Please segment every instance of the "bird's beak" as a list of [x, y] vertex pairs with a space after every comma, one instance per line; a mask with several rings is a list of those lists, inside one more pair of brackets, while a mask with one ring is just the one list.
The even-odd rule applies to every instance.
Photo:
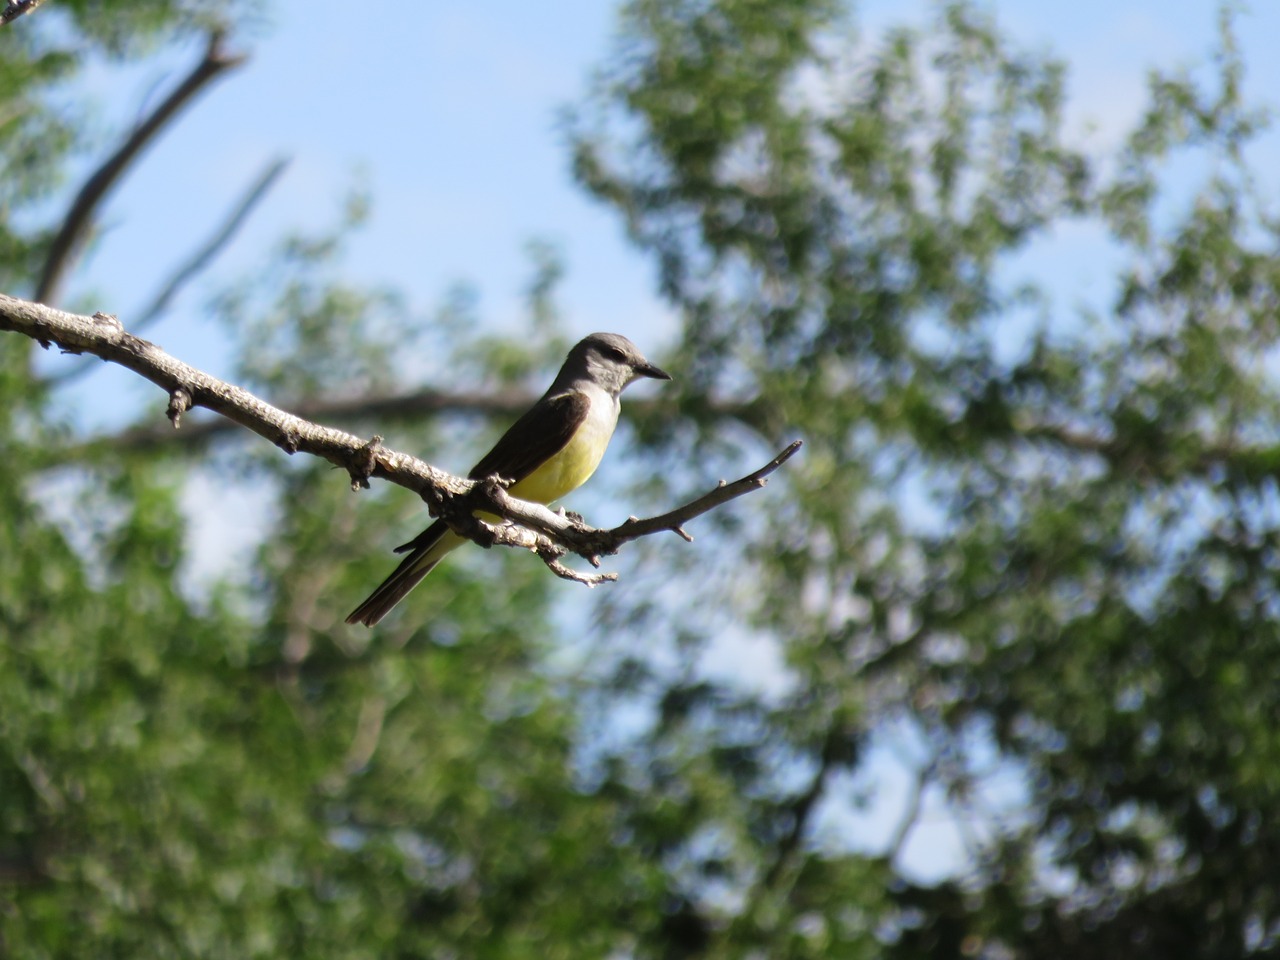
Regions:
[[653, 364], [646, 361], [635, 365], [634, 369], [636, 376], [669, 381], [673, 379], [671, 375], [661, 369]]

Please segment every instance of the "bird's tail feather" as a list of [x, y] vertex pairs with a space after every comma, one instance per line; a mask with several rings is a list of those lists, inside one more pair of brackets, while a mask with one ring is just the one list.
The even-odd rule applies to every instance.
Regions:
[[350, 624], [363, 624], [372, 628], [397, 604], [450, 552], [465, 541], [440, 523], [441, 530], [431, 541], [420, 544], [345, 620]]

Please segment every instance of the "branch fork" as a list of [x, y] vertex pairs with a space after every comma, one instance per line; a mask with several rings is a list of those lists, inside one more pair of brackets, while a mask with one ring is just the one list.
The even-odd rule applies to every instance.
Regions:
[[[459, 534], [477, 542], [472, 523], [487, 528], [493, 542], [532, 549], [557, 576], [591, 586], [618, 579], [616, 574], [585, 574], [568, 569], [559, 561], [571, 552], [598, 568], [602, 557], [615, 555], [625, 543], [663, 531], [674, 532], [690, 543], [693, 539], [684, 529], [685, 523], [725, 503], [765, 486], [769, 476], [798, 451], [804, 442], [796, 439], [760, 469], [731, 483], [722, 480], [709, 492], [664, 514], [644, 519], [632, 517], [612, 529], [595, 528], [578, 519], [511, 496], [502, 478], [490, 477], [476, 482], [468, 493], [452, 502], [438, 514]], [[476, 510], [499, 515], [511, 523], [496, 527], [474, 517]]]
[[[562, 564], [563, 557], [574, 553], [598, 569], [602, 556], [614, 555], [625, 543], [666, 530], [692, 541], [683, 525], [725, 503], [766, 485], [768, 476], [799, 451], [801, 441], [795, 440], [759, 470], [729, 484], [723, 481], [704, 495], [663, 514], [643, 520], [631, 517], [613, 529], [592, 528], [577, 517], [511, 496], [508, 481], [496, 476], [473, 480], [453, 476], [409, 455], [385, 448], [379, 435], [366, 440], [345, 432], [308, 421], [269, 404], [245, 390], [177, 360], [155, 344], [128, 333], [116, 317], [99, 313], [90, 318], [0, 294], [0, 330], [10, 330], [71, 353], [86, 353], [126, 367], [163, 389], [170, 396], [166, 413], [176, 429], [184, 413], [196, 406], [212, 410], [271, 441], [289, 454], [300, 452], [320, 457], [348, 472], [353, 490], [367, 488], [372, 477], [389, 481], [420, 494], [432, 515], [443, 519], [456, 533], [485, 547], [499, 545], [527, 549], [537, 554], [555, 575], [590, 586], [617, 579], [616, 573], [579, 573]], [[502, 518], [494, 524], [476, 516], [477, 512]]]

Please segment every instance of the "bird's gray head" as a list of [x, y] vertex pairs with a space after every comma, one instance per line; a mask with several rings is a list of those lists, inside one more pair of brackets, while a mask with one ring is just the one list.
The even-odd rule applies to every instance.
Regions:
[[593, 333], [576, 344], [569, 353], [557, 381], [567, 377], [574, 380], [585, 375], [601, 387], [616, 396], [631, 382], [637, 378], [672, 379], [669, 374], [649, 362], [632, 342], [622, 335], [607, 333]]

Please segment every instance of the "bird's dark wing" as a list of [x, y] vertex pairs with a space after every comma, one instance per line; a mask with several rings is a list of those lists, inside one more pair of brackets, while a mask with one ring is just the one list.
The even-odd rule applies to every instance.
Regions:
[[[548, 459], [565, 447], [587, 416], [590, 400], [585, 394], [574, 392], [540, 400], [509, 428], [492, 449], [468, 474], [470, 479], [482, 479], [494, 474], [514, 482], [522, 480]], [[438, 520], [414, 539], [394, 549], [396, 553], [428, 549], [448, 528], [444, 521]]]
[[587, 417], [590, 401], [584, 393], [572, 392], [539, 401], [506, 431], [489, 453], [478, 462], [468, 475], [472, 479], [482, 479], [494, 474], [514, 482], [522, 481], [546, 461], [565, 447]]

